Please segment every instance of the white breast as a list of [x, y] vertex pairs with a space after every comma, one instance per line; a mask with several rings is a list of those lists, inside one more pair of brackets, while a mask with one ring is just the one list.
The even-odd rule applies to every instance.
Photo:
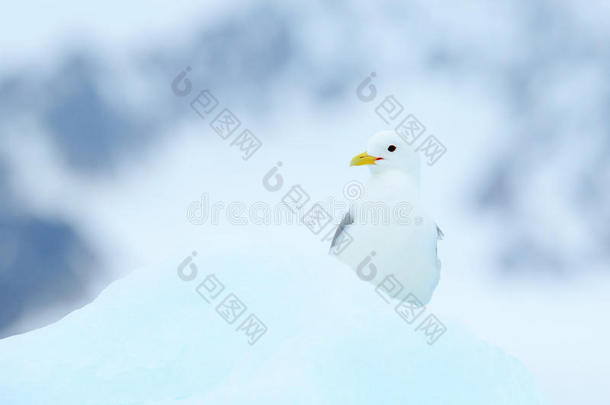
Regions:
[[337, 257], [351, 267], [360, 278], [377, 285], [390, 276], [394, 276], [404, 287], [394, 298], [403, 299], [411, 292], [424, 304], [429, 301], [440, 277], [440, 269], [436, 253], [437, 232], [435, 223], [427, 214], [420, 203], [417, 185], [404, 173], [389, 171], [372, 176], [361, 199], [356, 202], [350, 211], [354, 223], [345, 228], [354, 241]]

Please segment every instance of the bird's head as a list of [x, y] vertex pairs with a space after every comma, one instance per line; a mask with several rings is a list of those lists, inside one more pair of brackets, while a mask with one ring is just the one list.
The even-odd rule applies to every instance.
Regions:
[[375, 134], [369, 139], [366, 151], [354, 157], [349, 165], [354, 166], [369, 165], [373, 173], [381, 172], [388, 169], [393, 169], [402, 171], [415, 177], [419, 177], [419, 157], [412, 147], [404, 142], [402, 138], [393, 131], [383, 131]]

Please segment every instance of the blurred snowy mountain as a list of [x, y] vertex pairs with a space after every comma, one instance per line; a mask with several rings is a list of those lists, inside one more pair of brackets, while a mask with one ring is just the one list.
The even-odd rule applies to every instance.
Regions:
[[[251, 5], [195, 29], [189, 40], [172, 46], [151, 47], [120, 63], [94, 57], [93, 50], [71, 51], [55, 68], [41, 72], [35, 69], [16, 70], [0, 79], [0, 113], [3, 136], [27, 137], [31, 132], [48, 139], [59, 154], [59, 162], [89, 181], [110, 181], [126, 163], [137, 165], [152, 144], [167, 136], [191, 111], [167, 93], [168, 82], [185, 66], [193, 66], [191, 80], [231, 100], [232, 108], [249, 110], [262, 122], [273, 112], [281, 111], [285, 99], [304, 100], [314, 113], [325, 117], [334, 108], [352, 100], [354, 86], [373, 68], [383, 73], [386, 86], [398, 94], [417, 80], [433, 86], [464, 88], [484, 102], [493, 102], [497, 121], [484, 128], [473, 128], [478, 134], [453, 131], [441, 133], [455, 155], [468, 146], [468, 137], [487, 139], [478, 162], [460, 162], [472, 166], [473, 197], [468, 210], [473, 222], [490, 215], [489, 234], [499, 242], [493, 244], [497, 270], [573, 274], [589, 268], [608, 267], [610, 232], [605, 225], [610, 219], [610, 165], [606, 159], [610, 145], [608, 118], [610, 56], [606, 46], [610, 33], [605, 25], [588, 23], [595, 7], [566, 2], [523, 2], [488, 5], [473, 1], [466, 9], [450, 4], [442, 12], [423, 1], [401, 6], [387, 2], [373, 6], [362, 3], [339, 2], [289, 6], [272, 2]], [[4, 221], [6, 245], [26, 243], [32, 261], [46, 263], [47, 238], [34, 238], [26, 229], [35, 219], [22, 209], [23, 221]], [[88, 243], [71, 235], [69, 223], [62, 232], [44, 221], [37, 225], [54, 234], [65, 246]], [[19, 311], [3, 305], [0, 327], [6, 328]], [[431, 118], [447, 116], [433, 106], [421, 106]], [[28, 296], [2, 283], [2, 288], [23, 300]], [[60, 263], [52, 267], [60, 280], [68, 275]], [[18, 195], [19, 184], [9, 182], [7, 196]], [[20, 274], [17, 267], [5, 265], [2, 274]], [[472, 22], [466, 27], [459, 21], [468, 15]], [[18, 248], [15, 263], [24, 263]], [[5, 154], [14, 152], [6, 145]], [[476, 120], [476, 110], [469, 119]]]

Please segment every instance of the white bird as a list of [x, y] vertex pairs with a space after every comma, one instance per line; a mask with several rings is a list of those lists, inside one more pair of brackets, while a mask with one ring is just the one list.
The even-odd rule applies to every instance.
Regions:
[[428, 303], [440, 279], [440, 262], [437, 256], [437, 240], [442, 239], [443, 233], [425, 210], [420, 199], [419, 176], [419, 155], [393, 131], [384, 131], [371, 136], [365, 152], [353, 158], [350, 166], [370, 165], [371, 176], [358, 200], [353, 203], [338, 228], [331, 244], [331, 252], [344, 240], [352, 240], [343, 250], [336, 249], [337, 258], [354, 269], [360, 278], [375, 284], [385, 296], [401, 300], [406, 299], [413, 304], [419, 301], [422, 305]]

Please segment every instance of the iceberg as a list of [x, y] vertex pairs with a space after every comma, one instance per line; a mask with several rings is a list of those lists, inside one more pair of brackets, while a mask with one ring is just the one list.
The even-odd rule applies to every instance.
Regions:
[[545, 404], [528, 370], [518, 360], [476, 338], [462, 326], [437, 314], [444, 332], [438, 336], [426, 329], [429, 309], [421, 308], [422, 314], [400, 312], [398, 303], [384, 298], [382, 291], [361, 280], [331, 257], [299, 257], [279, 252], [272, 257], [200, 251], [177, 257], [150, 268], [142, 268], [111, 284], [90, 304], [41, 329], [0, 340], [0, 404], [19, 405], [249, 404], [486, 404]]

